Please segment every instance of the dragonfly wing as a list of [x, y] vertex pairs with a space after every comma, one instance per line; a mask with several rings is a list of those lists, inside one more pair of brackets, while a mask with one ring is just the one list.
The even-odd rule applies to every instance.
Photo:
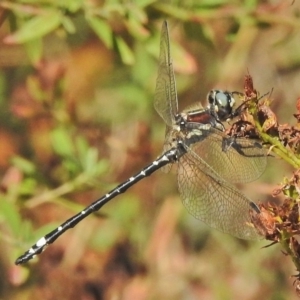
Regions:
[[176, 84], [172, 61], [170, 55], [170, 45], [168, 27], [166, 20], [163, 24], [162, 28], [160, 46], [159, 64], [157, 81], [156, 82], [156, 86], [154, 102], [154, 106], [159, 115], [163, 118], [167, 125], [171, 126], [174, 122], [174, 117], [178, 111], [178, 106]]
[[179, 190], [184, 205], [190, 214], [207, 224], [211, 227], [240, 238], [253, 240], [262, 238], [255, 229], [251, 225], [250, 211], [255, 214], [258, 214], [252, 207], [256, 205], [226, 181], [219, 177], [219, 175], [195, 153], [191, 149], [187, 149], [188, 152], [180, 158], [178, 168], [178, 182]]
[[228, 137], [222, 132], [211, 127], [208, 131], [203, 131], [202, 135], [206, 135], [200, 141], [191, 145], [192, 150], [203, 160], [214, 169], [219, 176], [232, 183], [242, 183], [254, 181], [256, 179], [264, 172], [267, 162], [266, 156], [267, 152], [258, 141], [245, 138], [239, 138], [234, 141], [235, 142], [224, 151], [222, 145]]

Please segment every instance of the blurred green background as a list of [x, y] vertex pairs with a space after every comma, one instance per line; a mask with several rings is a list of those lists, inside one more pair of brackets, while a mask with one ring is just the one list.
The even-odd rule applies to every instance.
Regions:
[[[60, 238], [35, 260], [24, 266], [15, 266], [14, 261], [40, 237], [152, 161], [161, 153], [164, 139], [164, 123], [153, 109], [153, 101], [158, 64], [160, 30], [163, 20], [169, 20], [171, 50], [176, 76], [180, 110], [197, 100], [205, 105], [206, 95], [212, 87], [242, 92], [244, 77], [248, 72], [253, 76], [255, 88], [262, 94], [272, 91], [273, 102], [271, 106], [277, 113], [280, 123], [296, 123], [292, 116], [300, 90], [300, 1], [194, 1], [90, 1], [86, 0], [50, 1], [19, 0], [0, 2], [0, 170], [1, 174], [0, 189], [0, 299], [189, 299], [242, 299], [297, 299], [292, 276], [296, 271], [277, 245], [262, 249], [268, 242], [251, 242], [239, 240], [211, 229], [188, 214], [181, 203], [177, 190], [176, 173], [164, 174], [158, 171], [109, 203], [97, 214], [90, 217]], [[270, 194], [286, 176], [291, 178], [292, 170], [277, 158], [269, 158], [267, 172], [257, 181], [238, 188], [255, 201], [281, 201]]]

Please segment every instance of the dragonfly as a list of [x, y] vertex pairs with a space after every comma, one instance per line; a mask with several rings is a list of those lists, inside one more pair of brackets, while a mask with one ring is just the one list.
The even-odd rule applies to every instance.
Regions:
[[131, 177], [72, 217], [67, 220], [58, 227], [38, 240], [32, 247], [16, 260], [15, 264], [22, 264], [27, 262], [43, 251], [66, 231], [72, 228], [92, 213], [98, 211], [101, 207], [136, 183], [160, 169], [168, 173], [173, 165], [177, 163], [178, 188], [183, 203], [190, 214], [211, 227], [239, 238], [253, 240], [261, 238], [260, 234], [251, 224], [251, 215], [260, 214], [260, 210], [256, 204], [235, 188], [235, 183], [243, 183], [255, 180], [262, 174], [266, 166], [266, 152], [258, 141], [240, 137], [233, 138], [226, 135], [223, 122], [231, 119], [240, 113], [239, 109], [234, 110], [235, 102], [234, 94], [228, 91], [216, 90], [210, 91], [208, 95], [208, 106], [204, 108], [198, 104], [179, 113], [175, 77], [170, 52], [170, 44], [168, 24], [165, 20], [162, 26], [160, 45], [159, 64], [154, 101], [154, 107], [166, 124], [166, 133], [163, 154], [135, 175]]

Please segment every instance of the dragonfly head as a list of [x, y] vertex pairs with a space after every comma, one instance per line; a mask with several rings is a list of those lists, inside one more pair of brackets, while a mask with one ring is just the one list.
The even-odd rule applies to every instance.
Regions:
[[209, 104], [209, 107], [213, 115], [214, 115], [221, 121], [225, 121], [231, 118], [232, 116], [233, 107], [235, 103], [235, 98], [234, 100], [233, 94], [227, 91], [217, 90], [211, 90], [207, 96]]

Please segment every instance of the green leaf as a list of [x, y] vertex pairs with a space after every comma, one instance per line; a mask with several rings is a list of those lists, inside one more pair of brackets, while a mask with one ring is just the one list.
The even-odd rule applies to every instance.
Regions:
[[132, 51], [121, 37], [116, 37], [116, 41], [119, 51], [121, 58], [124, 64], [131, 65], [133, 65], [135, 61], [135, 59]]
[[12, 164], [22, 171], [27, 174], [33, 174], [36, 170], [35, 164], [30, 161], [19, 156], [14, 156], [12, 159]]
[[86, 18], [90, 26], [101, 40], [103, 41], [107, 48], [111, 49], [112, 47], [112, 31], [109, 25], [104, 21], [97, 17], [91, 16], [90, 16]]
[[74, 152], [74, 147], [73, 142], [70, 135], [66, 130], [67, 129], [60, 127], [62, 128], [56, 128], [56, 129], [52, 131], [51, 136], [52, 145], [56, 153], [63, 156], [69, 156], [69, 157], [73, 156]]
[[43, 47], [42, 39], [40, 38], [36, 39], [33, 39], [25, 43], [27, 54], [30, 60], [34, 65], [36, 63], [41, 59]]
[[86, 154], [85, 164], [84, 166], [84, 170], [88, 172], [92, 172], [92, 173], [96, 171], [96, 168], [98, 160], [98, 152], [96, 148], [92, 147], [90, 148], [89, 148]]
[[151, 5], [151, 4], [156, 2], [156, 0], [139, 0], [135, 1], [138, 6], [139, 4], [139, 6], [144, 8]]
[[26, 195], [33, 195], [37, 188], [37, 184], [38, 185], [36, 180], [32, 178], [25, 178], [22, 182], [20, 187], [19, 188], [19, 194], [23, 196]]
[[79, 135], [79, 136], [76, 137], [75, 142], [76, 149], [78, 156], [79, 162], [80, 160], [81, 165], [83, 165], [85, 164], [86, 154], [89, 148], [89, 144], [87, 143], [86, 139]]
[[24, 43], [34, 39], [40, 38], [49, 33], [55, 29], [59, 26], [61, 22], [62, 16], [59, 10], [48, 10], [47, 13], [42, 14], [32, 18], [29, 21], [25, 22], [21, 28], [13, 34], [6, 37], [4, 40], [5, 43], [10, 44]]
[[157, 13], [162, 13], [175, 19], [178, 19], [182, 21], [188, 21], [193, 15], [192, 11], [185, 9], [184, 7], [174, 6], [170, 4], [162, 2], [163, 1], [157, 1], [157, 2], [153, 4], [153, 8], [157, 10], [159, 12]]
[[130, 18], [126, 21], [125, 22], [128, 29], [131, 34], [132, 35], [138, 39], [144, 40], [149, 37], [150, 33], [144, 26], [143, 28], [143, 24], [138, 21], [138, 20], [134, 18]]
[[0, 204], [1, 220], [3, 222], [4, 222], [6, 227], [12, 232], [14, 236], [17, 236], [19, 232], [20, 228], [21, 221], [20, 216], [15, 206], [11, 203], [10, 203], [4, 199], [6, 198], [1, 198]]
[[82, 7], [83, 10], [84, 6], [84, 0], [67, 0], [62, 1], [58, 1], [58, 3], [62, 6], [63, 6], [69, 11], [72, 13], [78, 12]]
[[66, 16], [64, 16], [61, 21], [62, 21], [62, 24], [65, 29], [68, 33], [72, 34], [76, 33], [76, 29], [74, 24], [72, 20], [70, 20], [72, 19]]

